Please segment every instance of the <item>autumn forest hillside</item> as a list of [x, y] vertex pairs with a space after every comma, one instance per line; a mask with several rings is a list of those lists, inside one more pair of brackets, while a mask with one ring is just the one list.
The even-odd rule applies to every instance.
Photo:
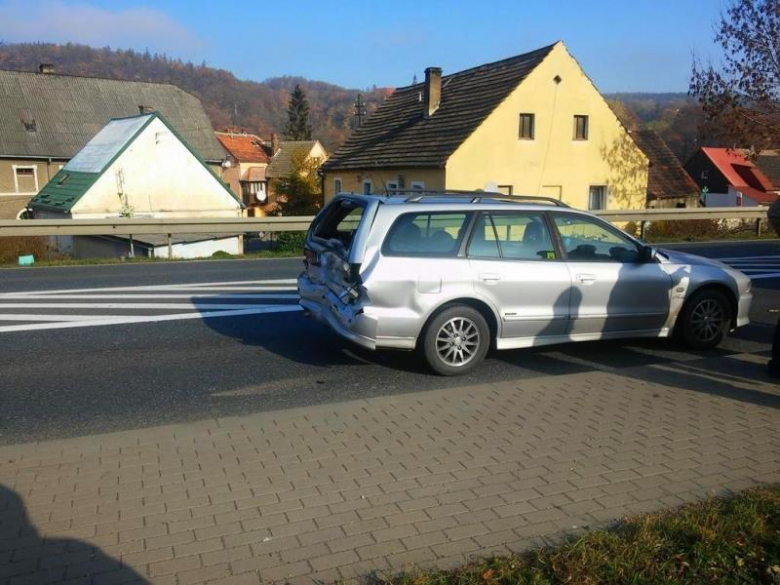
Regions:
[[[240, 80], [228, 71], [147, 52], [141, 53], [131, 50], [98, 49], [82, 45], [41, 43], [0, 44], [0, 69], [35, 71], [40, 63], [53, 63], [57, 73], [135, 80], [173, 83], [201, 99], [215, 129], [241, 129], [267, 137], [274, 131], [282, 133], [286, 120], [286, 110], [290, 95], [296, 84], [300, 84], [306, 92], [310, 105], [313, 136], [321, 140], [330, 151], [346, 138], [354, 122], [354, 103], [359, 90], [345, 88], [322, 81], [314, 81], [298, 77], [279, 77], [258, 81]], [[619, 93], [606, 96], [623, 119], [627, 119], [631, 124], [654, 128], [681, 159], [687, 159], [701, 139], [699, 128], [701, 114], [699, 106], [684, 93]], [[375, 87], [361, 91], [370, 113], [393, 90]]]

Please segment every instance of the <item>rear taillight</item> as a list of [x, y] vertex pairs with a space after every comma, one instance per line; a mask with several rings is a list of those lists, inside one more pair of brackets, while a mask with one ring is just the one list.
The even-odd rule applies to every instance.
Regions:
[[315, 266], [319, 265], [318, 259], [318, 255], [313, 251], [305, 247], [304, 253], [305, 262], [310, 265]]

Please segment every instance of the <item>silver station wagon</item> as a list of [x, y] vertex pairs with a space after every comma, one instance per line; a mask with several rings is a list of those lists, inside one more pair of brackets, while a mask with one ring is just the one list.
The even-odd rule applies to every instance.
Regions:
[[556, 200], [537, 197], [513, 197], [476, 192], [375, 196], [340, 194], [321, 210], [310, 227], [305, 244], [305, 269], [298, 280], [301, 307], [345, 338], [368, 349], [389, 348], [420, 351], [432, 369], [442, 375], [459, 375], [470, 371], [482, 361], [490, 347], [502, 350], [568, 342], [641, 337], [677, 337], [691, 348], [704, 349], [718, 345], [730, 330], [747, 324], [751, 298], [751, 281], [747, 276], [719, 262], [687, 254], [649, 247], [594, 215], [569, 208]]

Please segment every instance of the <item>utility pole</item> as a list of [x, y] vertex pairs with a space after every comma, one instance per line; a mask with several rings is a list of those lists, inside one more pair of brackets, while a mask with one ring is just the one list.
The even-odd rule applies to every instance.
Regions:
[[354, 104], [354, 108], [355, 128], [359, 128], [361, 126], [363, 117], [366, 115], [366, 107], [362, 97], [362, 94], [358, 93], [356, 100]]

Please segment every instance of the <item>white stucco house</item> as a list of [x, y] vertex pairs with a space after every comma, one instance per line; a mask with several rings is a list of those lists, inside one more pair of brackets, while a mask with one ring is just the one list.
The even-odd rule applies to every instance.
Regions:
[[[30, 206], [36, 219], [57, 218], [87, 219], [131, 217], [169, 218], [202, 217], [241, 217], [243, 204], [228, 187], [158, 112], [129, 117], [113, 119], [88, 142], [51, 180], [31, 201]], [[58, 249], [78, 257], [116, 256], [129, 247], [129, 237], [58, 236], [56, 240]], [[220, 250], [233, 254], [242, 253], [239, 236], [202, 236], [186, 235], [174, 237], [173, 255], [180, 258], [206, 256]], [[167, 254], [168, 246], [159, 246], [158, 238], [142, 237], [134, 239], [134, 249], [144, 255]]]

